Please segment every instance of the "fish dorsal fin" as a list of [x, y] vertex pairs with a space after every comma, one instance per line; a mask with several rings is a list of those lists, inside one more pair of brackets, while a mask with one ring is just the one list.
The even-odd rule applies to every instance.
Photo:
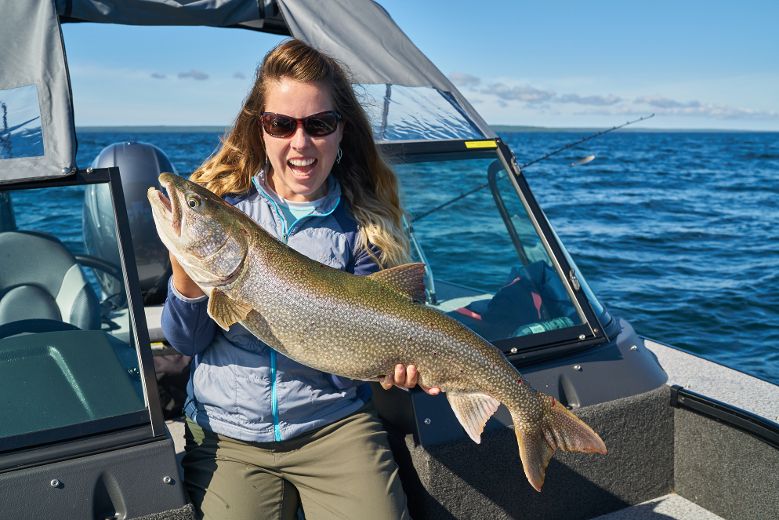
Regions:
[[228, 297], [225, 293], [215, 287], [211, 292], [207, 310], [212, 319], [224, 330], [228, 330], [231, 324], [244, 320], [252, 310], [251, 306], [234, 300]]
[[475, 443], [479, 444], [481, 435], [488, 420], [493, 415], [500, 405], [499, 401], [485, 394], [477, 393], [465, 393], [450, 391], [445, 394], [458, 420], [470, 437]]
[[368, 276], [370, 278], [383, 284], [408, 297], [414, 301], [421, 302], [425, 302], [425, 286], [424, 282], [425, 268], [425, 263], [409, 263], [379, 271]]

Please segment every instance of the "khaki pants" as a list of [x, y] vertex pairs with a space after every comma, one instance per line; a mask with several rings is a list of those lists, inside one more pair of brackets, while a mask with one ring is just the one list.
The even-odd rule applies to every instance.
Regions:
[[367, 407], [335, 423], [293, 439], [276, 443], [256, 443], [244, 442], [210, 432], [187, 419], [186, 451], [183, 461], [185, 485], [196, 508], [205, 519], [232, 520], [296, 519], [296, 510], [301, 503], [307, 520], [342, 519], [396, 520], [410, 518], [406, 506], [406, 500], [385, 431], [372, 409]]

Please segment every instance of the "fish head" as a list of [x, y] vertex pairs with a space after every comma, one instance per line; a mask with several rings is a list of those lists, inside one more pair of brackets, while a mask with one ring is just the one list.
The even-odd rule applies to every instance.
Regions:
[[242, 213], [202, 186], [170, 173], [164, 173], [159, 176], [160, 185], [167, 191], [167, 195], [152, 187], [147, 192], [157, 230], [161, 240], [193, 280], [205, 290], [225, 285], [235, 278], [242, 268], [249, 246]]

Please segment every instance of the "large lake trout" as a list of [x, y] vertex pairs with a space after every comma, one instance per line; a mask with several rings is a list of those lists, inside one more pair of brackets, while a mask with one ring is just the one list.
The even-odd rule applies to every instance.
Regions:
[[263, 230], [251, 218], [202, 187], [170, 173], [158, 177], [169, 197], [151, 187], [148, 194], [159, 236], [196, 284], [209, 296], [208, 313], [223, 330], [238, 322], [273, 349], [303, 364], [322, 371], [359, 380], [376, 381], [393, 372], [396, 364], [417, 365], [421, 385], [441, 387], [464, 430], [478, 444], [485, 424], [502, 402], [511, 413], [525, 475], [536, 491], [542, 488], [547, 465], [555, 449], [606, 454], [606, 446], [596, 433], [552, 397], [533, 390], [496, 347], [446, 315], [417, 302], [424, 299], [423, 264], [410, 264], [384, 270], [369, 276], [356, 276], [321, 264], [298, 253]]

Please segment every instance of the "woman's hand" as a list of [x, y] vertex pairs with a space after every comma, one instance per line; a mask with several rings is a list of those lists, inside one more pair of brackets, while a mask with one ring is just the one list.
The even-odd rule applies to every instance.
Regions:
[[[418, 385], [418, 373], [415, 365], [410, 365], [406, 366], [402, 364], [397, 364], [393, 373], [386, 376], [380, 383], [385, 390], [389, 390], [393, 386], [397, 386], [406, 389], [410, 389]], [[441, 391], [439, 387], [427, 387], [420, 384], [420, 388], [430, 395], [438, 395]]]
[[196, 298], [204, 295], [205, 294], [200, 288], [189, 276], [184, 270], [176, 259], [173, 254], [169, 254], [172, 268], [173, 284], [177, 291], [182, 295], [188, 298]]

